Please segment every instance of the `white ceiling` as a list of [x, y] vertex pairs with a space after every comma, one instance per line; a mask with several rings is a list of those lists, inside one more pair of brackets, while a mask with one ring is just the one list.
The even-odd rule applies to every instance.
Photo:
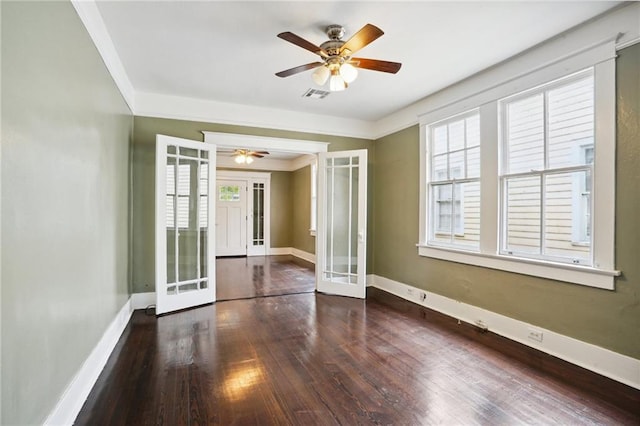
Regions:
[[[468, 76], [472, 75], [575, 26], [616, 6], [620, 2], [396, 2], [326, 2], [118, 1], [97, 1], [98, 9], [135, 92], [166, 95], [267, 108], [369, 121], [376, 121]], [[311, 70], [285, 79], [274, 76], [276, 72], [317, 60], [314, 54], [276, 37], [279, 32], [290, 31], [318, 45], [325, 41], [324, 26], [335, 23], [345, 25], [348, 37], [368, 22], [380, 27], [386, 34], [360, 51], [356, 56], [402, 62], [402, 69], [395, 75], [364, 70], [345, 92], [336, 92], [321, 100], [300, 97], [307, 89], [315, 87], [311, 80]]]

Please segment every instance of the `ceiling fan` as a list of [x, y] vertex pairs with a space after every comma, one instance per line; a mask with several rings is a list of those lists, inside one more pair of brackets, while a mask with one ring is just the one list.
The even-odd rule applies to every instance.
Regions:
[[329, 91], [338, 91], [346, 89], [349, 83], [353, 82], [357, 76], [357, 68], [366, 69], [394, 74], [398, 72], [401, 67], [401, 63], [371, 59], [352, 57], [355, 52], [366, 46], [384, 34], [382, 30], [371, 24], [367, 24], [346, 41], [341, 40], [346, 30], [340, 25], [330, 25], [325, 29], [329, 40], [318, 46], [290, 32], [284, 32], [277, 35], [280, 38], [319, 55], [322, 60], [302, 65], [276, 73], [280, 77], [287, 77], [298, 73], [317, 68], [312, 77], [315, 83], [321, 86], [329, 80]]
[[234, 149], [232, 156], [235, 162], [239, 164], [251, 164], [254, 160], [254, 158], [262, 158], [270, 153], [266, 151], [255, 151], [247, 149]]

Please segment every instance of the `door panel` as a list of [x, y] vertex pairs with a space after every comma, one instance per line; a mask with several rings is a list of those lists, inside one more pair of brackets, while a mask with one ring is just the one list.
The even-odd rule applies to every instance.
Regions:
[[225, 180], [218, 180], [217, 183], [216, 213], [217, 211], [216, 234], [216, 254], [219, 256], [247, 255], [247, 185], [245, 181]]
[[316, 272], [318, 291], [353, 297], [364, 298], [366, 287], [366, 204], [367, 150], [319, 153], [318, 180], [318, 217], [317, 250], [318, 255]]
[[161, 314], [215, 301], [215, 247], [211, 243], [214, 231], [210, 225], [215, 218], [210, 190], [215, 184], [215, 147], [198, 142], [161, 135], [157, 135], [156, 144], [156, 313]]

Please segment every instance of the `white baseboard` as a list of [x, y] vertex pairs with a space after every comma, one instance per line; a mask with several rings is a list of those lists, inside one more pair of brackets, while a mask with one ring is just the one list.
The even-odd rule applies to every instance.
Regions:
[[[464, 303], [383, 277], [373, 275], [373, 286], [404, 299], [474, 325], [479, 321], [492, 332], [520, 343], [526, 345], [635, 388], [640, 389], [640, 360], [536, 326], [514, 319], [471, 305]], [[542, 341], [538, 342], [528, 338], [531, 331], [542, 333]]]
[[133, 293], [131, 296], [131, 309], [133, 310], [142, 309], [146, 309], [148, 306], [156, 304], [156, 292], [146, 292], [144, 293]]
[[294, 256], [314, 264], [316, 263], [316, 255], [296, 248], [292, 248], [291, 250], [292, 250], [291, 254]]
[[299, 258], [315, 264], [315, 258], [316, 260], [315, 254], [310, 253], [296, 248], [290, 247], [273, 247], [269, 249], [268, 255], [292, 255]]
[[128, 322], [133, 311], [130, 298], [116, 315], [97, 344], [63, 393], [55, 407], [44, 422], [45, 425], [72, 425], [109, 358]]
[[291, 255], [292, 253], [292, 248], [290, 247], [270, 247], [268, 253], [270, 255]]

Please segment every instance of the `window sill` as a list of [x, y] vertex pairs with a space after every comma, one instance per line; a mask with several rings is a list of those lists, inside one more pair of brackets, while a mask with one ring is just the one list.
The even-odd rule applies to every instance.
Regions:
[[505, 271], [588, 286], [614, 291], [615, 277], [620, 275], [620, 271], [556, 263], [499, 255], [492, 255], [453, 249], [429, 246], [418, 244], [418, 254], [422, 256]]

